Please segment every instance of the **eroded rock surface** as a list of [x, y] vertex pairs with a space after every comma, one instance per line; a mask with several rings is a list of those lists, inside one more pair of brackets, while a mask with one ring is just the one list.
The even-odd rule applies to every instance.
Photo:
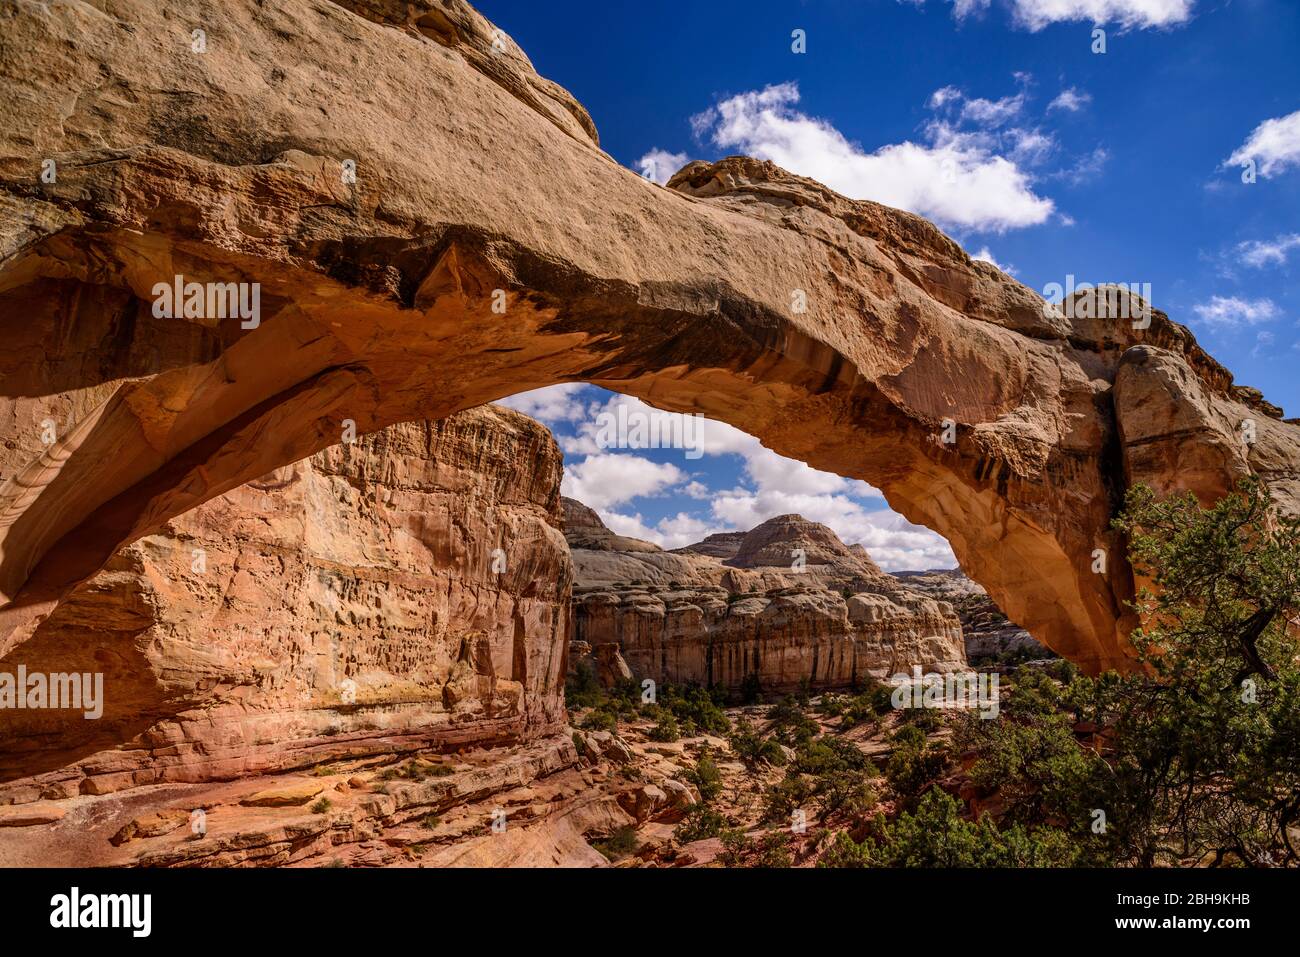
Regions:
[[738, 690], [749, 681], [770, 694], [810, 688], [846, 688], [871, 676], [881, 678], [921, 665], [927, 671], [954, 671], [965, 666], [961, 626], [951, 606], [908, 588], [879, 570], [862, 549], [850, 549], [827, 527], [795, 515], [778, 516], [743, 534], [714, 535], [699, 545], [667, 552], [649, 543], [613, 534], [590, 508], [564, 498], [565, 529], [575, 566], [571, 667], [583, 660], [605, 684], [625, 676]]
[[565, 725], [562, 688], [571, 566], [559, 523], [560, 452], [545, 427], [508, 409], [486, 406], [437, 422], [398, 425], [287, 466], [199, 507], [125, 549], [42, 622], [33, 637], [0, 661], [0, 671], [104, 673], [104, 717], [86, 721], [78, 711], [0, 710], [0, 804], [108, 792], [165, 783], [237, 779], [366, 755], [509, 745], [559, 733]]
[[981, 586], [971, 580], [959, 569], [940, 569], [921, 572], [902, 572], [894, 574], [906, 587], [949, 603], [955, 610], [961, 622], [964, 648], [968, 662], [973, 666], [1016, 662], [1021, 660], [1051, 657], [1051, 653], [1035, 640], [1028, 632], [1009, 621]]
[[[1016, 623], [1090, 671], [1129, 665], [1127, 604], [1134, 581], [1109, 523], [1131, 481], [1218, 496], [1244, 471], [1263, 475], [1286, 506], [1300, 501], [1300, 430], [1205, 354], [1187, 331], [1158, 311], [1138, 326], [1094, 294], [1062, 312], [913, 215], [840, 196], [815, 182], [746, 158], [691, 164], [661, 189], [601, 153], [591, 121], [567, 93], [538, 75], [515, 44], [460, 0], [234, 1], [202, 8], [205, 51], [193, 52], [196, 11], [186, 0], [119, 0], [111, 5], [22, 3], [0, 11], [0, 315], [17, 350], [3, 361], [4, 481], [0, 499], [0, 655], [29, 640], [72, 588], [96, 574], [120, 549], [201, 503], [338, 442], [348, 422], [364, 434], [402, 420], [435, 419], [511, 394], [561, 381], [592, 381], [670, 410], [705, 413], [757, 436], [777, 452], [878, 486], [896, 511], [945, 535], [962, 565]], [[157, 285], [188, 282], [260, 284], [260, 317], [250, 325], [209, 312], [155, 319]], [[32, 412], [32, 398], [57, 403], [53, 439]], [[1097, 548], [1110, 555], [1104, 575], [1091, 570]], [[1240, 440], [1246, 419], [1257, 424], [1252, 442]]]

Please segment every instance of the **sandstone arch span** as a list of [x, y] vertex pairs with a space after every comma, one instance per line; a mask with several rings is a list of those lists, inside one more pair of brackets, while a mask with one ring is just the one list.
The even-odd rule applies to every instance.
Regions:
[[[1288, 502], [1296, 496], [1300, 431], [1203, 353], [1186, 331], [1158, 312], [1144, 331], [1093, 308], [1088, 319], [1046, 314], [1037, 295], [961, 249], [919, 217], [844, 197], [769, 165], [739, 158], [688, 167], [666, 189], [641, 180], [600, 152], [591, 118], [567, 92], [538, 76], [522, 52], [461, 0], [232, 2], [205, 14], [207, 52], [190, 52], [191, 9], [182, 0], [122, 0], [110, 16], [82, 3], [19, 11], [0, 38], [0, 316], [11, 348], [3, 361], [4, 450], [0, 453], [0, 655], [19, 644], [64, 592], [94, 572], [115, 549], [198, 503], [339, 441], [349, 420], [362, 433], [402, 420], [433, 418], [557, 381], [590, 381], [675, 411], [698, 411], [753, 433], [779, 453], [875, 484], [907, 519], [936, 529], [1014, 620], [1089, 670], [1124, 665], [1130, 574], [1107, 524], [1127, 482], [1140, 480], [1214, 496], [1246, 470], [1263, 473]], [[154, 286], [178, 275], [197, 283], [259, 283], [261, 311], [257, 328], [211, 318], [154, 318]], [[1241, 419], [1258, 420], [1256, 443], [1239, 442]], [[1104, 575], [1092, 572], [1096, 548], [1109, 553]], [[937, 441], [946, 419], [956, 424], [955, 443]], [[41, 443], [44, 421], [55, 423], [57, 442]]]

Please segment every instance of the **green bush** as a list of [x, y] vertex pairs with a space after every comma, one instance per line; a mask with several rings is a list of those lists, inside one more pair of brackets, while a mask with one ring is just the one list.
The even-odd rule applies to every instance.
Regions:
[[808, 717], [796, 698], [788, 696], [768, 710], [767, 718], [771, 724], [771, 731], [781, 743], [793, 746], [799, 742], [813, 738], [819, 733], [820, 729], [817, 723]]
[[636, 828], [632, 826], [625, 826], [617, 830], [608, 838], [602, 841], [593, 842], [592, 846], [609, 860], [613, 862], [626, 857], [635, 852], [638, 846], [638, 839], [636, 835]]
[[742, 866], [745, 858], [753, 849], [753, 842], [742, 829], [735, 827], [722, 828], [718, 835], [724, 849], [718, 859], [726, 866], [733, 867]]
[[692, 735], [703, 733], [725, 736], [730, 729], [730, 722], [721, 706], [720, 698], [714, 694], [696, 685], [679, 686], [667, 685], [660, 688], [657, 696], [659, 709], [670, 711], [680, 724], [683, 734]]
[[658, 723], [649, 731], [647, 736], [651, 741], [660, 742], [676, 742], [681, 736], [681, 731], [675, 716], [671, 712], [667, 712], [660, 718]]
[[778, 767], [784, 766], [787, 762], [787, 758], [779, 743], [773, 739], [761, 737], [747, 720], [741, 719], [737, 721], [728, 740], [732, 751], [747, 768], [754, 770], [767, 765]]
[[840, 834], [835, 843], [818, 864], [825, 867], [1053, 867], [1070, 866], [1078, 862], [1078, 851], [1067, 836], [1051, 828], [1044, 828], [1032, 833], [1018, 826], [1002, 832], [986, 817], [975, 823], [961, 819], [959, 803], [943, 789], [935, 788], [925, 794], [914, 813], [905, 812], [891, 823], [878, 815], [874, 828], [875, 834], [858, 844], [847, 834]]
[[713, 801], [721, 794], [723, 787], [722, 775], [712, 757], [710, 750], [705, 748], [692, 769], [688, 769], [683, 775], [696, 789], [700, 796], [701, 803], [707, 804]]
[[593, 662], [583, 660], [577, 663], [573, 673], [566, 677], [565, 688], [565, 702], [567, 707], [572, 710], [597, 706], [604, 699], [604, 692], [599, 683]]
[[941, 747], [928, 744], [922, 731], [914, 725], [904, 725], [893, 736], [895, 747], [885, 767], [885, 776], [903, 808], [913, 808], [922, 792], [944, 773], [948, 764], [948, 753]]
[[674, 839], [683, 844], [718, 836], [727, 825], [727, 819], [719, 812], [704, 803], [693, 805], [688, 810], [685, 817], [674, 829]]

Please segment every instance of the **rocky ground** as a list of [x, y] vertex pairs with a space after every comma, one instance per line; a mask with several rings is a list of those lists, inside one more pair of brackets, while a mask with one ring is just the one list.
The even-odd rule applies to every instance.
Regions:
[[[723, 734], [693, 734], [669, 742], [652, 740], [657, 721], [640, 716], [611, 731], [575, 729], [531, 744], [446, 755], [429, 752], [377, 754], [361, 759], [323, 763], [308, 771], [218, 783], [157, 786], [0, 808], [0, 866], [74, 865], [90, 857], [106, 865], [173, 867], [252, 866], [335, 867], [552, 866], [719, 866], [727, 852], [719, 836], [692, 839], [688, 827], [702, 792], [692, 780], [706, 754], [718, 771], [718, 793], [707, 806], [753, 846], [726, 861], [760, 863], [764, 841], [780, 843], [792, 866], [814, 864], [832, 832], [810, 811], [806, 832], [764, 821], [764, 790], [782, 780], [786, 770], [766, 761], [747, 767]], [[862, 725], [838, 735], [878, 764], [889, 757], [891, 719], [881, 724]], [[749, 722], [760, 736], [771, 731], [771, 704], [724, 709], [730, 723]], [[816, 699], [803, 711], [822, 733], [836, 735], [840, 721], [818, 714]], [[203, 811], [204, 834], [194, 833], [194, 811]], [[574, 725], [582, 725], [591, 708], [573, 713]]]

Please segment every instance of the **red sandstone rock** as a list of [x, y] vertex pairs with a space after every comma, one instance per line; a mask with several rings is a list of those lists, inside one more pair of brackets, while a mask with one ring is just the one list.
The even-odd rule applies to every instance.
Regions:
[[561, 453], [544, 427], [510, 410], [484, 407], [436, 424], [404, 424], [291, 465], [200, 507], [126, 550], [47, 618], [31, 640], [0, 661], [0, 670], [104, 671], [106, 711], [98, 722], [64, 711], [0, 711], [0, 801], [29, 801], [43, 793], [103, 793], [155, 783], [225, 779], [308, 765], [332, 757], [387, 753], [422, 746], [492, 745], [527, 740], [564, 727], [561, 678], [571, 565], [557, 522]]

